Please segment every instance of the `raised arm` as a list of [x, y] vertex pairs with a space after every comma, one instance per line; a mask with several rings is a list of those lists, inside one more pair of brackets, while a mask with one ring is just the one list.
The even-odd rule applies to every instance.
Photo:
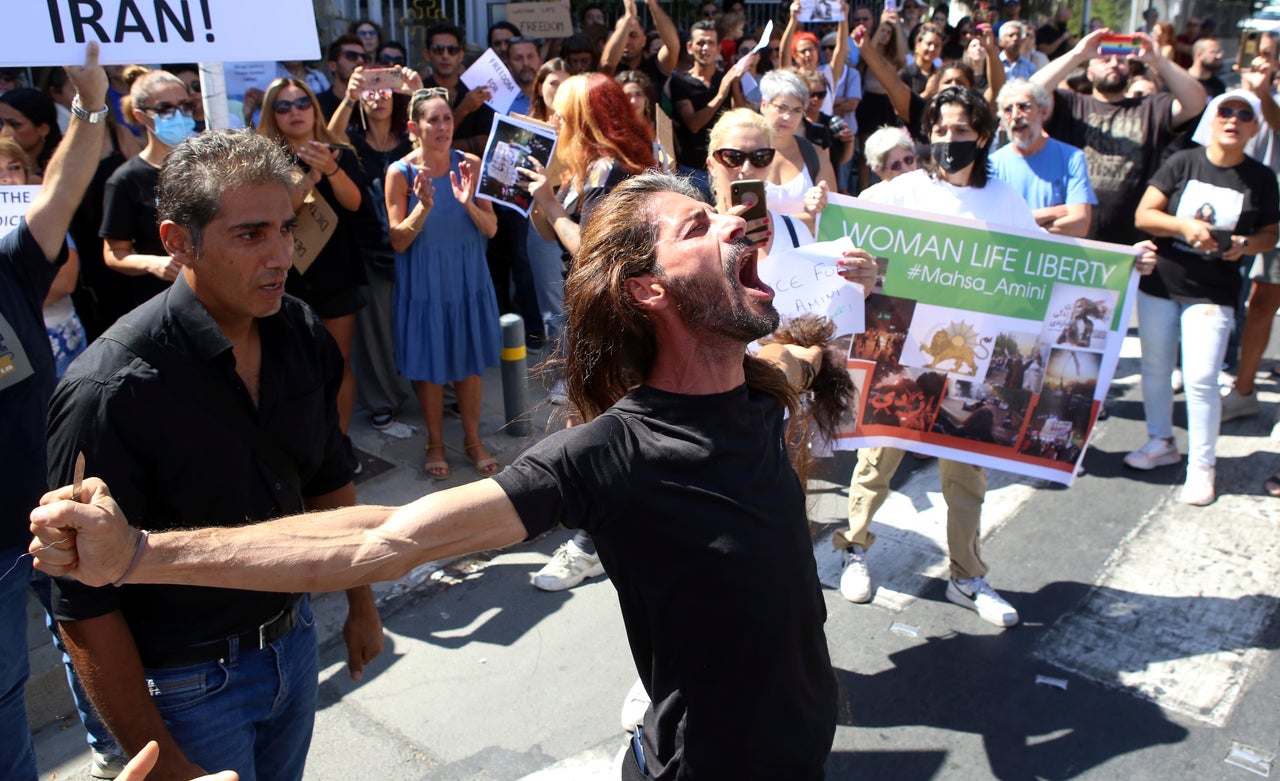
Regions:
[[[897, 70], [886, 60], [867, 34], [864, 27], [860, 26], [853, 32], [853, 42], [859, 48], [861, 60], [870, 72], [881, 84], [890, 100], [896, 114], [905, 119], [909, 118], [911, 90], [898, 75]], [[877, 35], [884, 34], [877, 30]]]
[[[97, 170], [107, 126], [104, 120], [94, 123], [72, 117], [66, 134], [46, 168], [42, 186], [25, 215], [28, 228], [50, 262], [56, 260], [61, 250], [73, 216]], [[77, 90], [79, 107], [91, 113], [105, 108], [108, 82], [105, 72], [98, 64], [98, 43], [91, 41], [87, 44], [84, 66], [67, 66], [67, 75]]]
[[646, 0], [646, 4], [655, 27], [663, 44], [657, 55], [657, 63], [659, 71], [665, 75], [669, 75], [677, 66], [681, 49], [678, 29], [669, 16], [662, 8], [658, 0]]
[[841, 14], [837, 29], [836, 46], [833, 52], [829, 63], [832, 75], [832, 89], [839, 83], [841, 76], [846, 65], [850, 42], [849, 29], [849, 8], [847, 0], [842, 0], [841, 7]]
[[791, 52], [792, 41], [799, 25], [798, 17], [801, 7], [798, 0], [794, 0], [790, 4], [788, 21], [782, 34], [779, 45], [779, 68], [790, 68], [794, 63]]
[[514, 544], [525, 538], [526, 530], [509, 499], [495, 480], [487, 479], [430, 495], [402, 507], [358, 506], [282, 518], [241, 527], [204, 529], [146, 535], [130, 527], [102, 481], [92, 478], [85, 481], [82, 496], [88, 503], [71, 503], [69, 486], [47, 494], [32, 515], [32, 528], [37, 536], [36, 549], [74, 534], [75, 548], [50, 548], [37, 555], [38, 566], [51, 574], [68, 575], [91, 585], [114, 583], [168, 583], [282, 592], [338, 591], [385, 580], [395, 580], [425, 562]]
[[1145, 62], [1159, 73], [1165, 86], [1174, 97], [1171, 120], [1173, 127], [1177, 127], [1198, 116], [1204, 111], [1208, 101], [1207, 93], [1202, 83], [1177, 64], [1163, 55], [1153, 40], [1145, 33], [1134, 34], [1143, 41], [1139, 55], [1139, 59]]
[[[1110, 28], [1102, 28], [1085, 36], [1065, 55], [1050, 62], [1031, 76], [1031, 80], [1041, 86], [1049, 95], [1052, 102], [1054, 92], [1065, 78], [1078, 68], [1099, 55], [1100, 42], [1103, 36], [1111, 33]], [[992, 67], [988, 64], [988, 79], [992, 74]]]
[[621, 59], [626, 42], [628, 28], [631, 23], [639, 24], [636, 0], [623, 0], [624, 12], [615, 24], [614, 29], [606, 41], [602, 51], [599, 71], [609, 76], [613, 76]]

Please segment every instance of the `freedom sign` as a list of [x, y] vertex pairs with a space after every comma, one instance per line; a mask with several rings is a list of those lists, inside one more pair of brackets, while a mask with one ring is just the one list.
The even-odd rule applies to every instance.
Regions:
[[0, 66], [66, 65], [84, 62], [85, 43], [92, 40], [100, 43], [100, 62], [104, 64], [171, 62], [225, 62], [263, 60], [316, 60], [321, 56], [311, 0], [273, 0], [267, 3], [251, 0], [30, 0], [8, 3], [7, 13], [12, 29], [22, 31], [0, 48]]
[[1117, 365], [1136, 291], [1135, 248], [1061, 237], [928, 214], [832, 195], [818, 227], [819, 242], [843, 237], [875, 256], [880, 269], [874, 294], [865, 302], [865, 330], [849, 337], [848, 368], [859, 392], [852, 418], [834, 443], [838, 449], [891, 446], [1071, 485]]

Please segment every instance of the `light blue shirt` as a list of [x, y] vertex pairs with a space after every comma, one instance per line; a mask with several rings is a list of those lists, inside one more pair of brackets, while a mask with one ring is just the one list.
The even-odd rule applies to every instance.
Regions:
[[1022, 157], [1010, 143], [991, 155], [990, 164], [992, 175], [1020, 193], [1032, 210], [1053, 206], [1087, 203], [1096, 205], [1097, 199], [1090, 182], [1084, 155], [1080, 149], [1050, 138], [1042, 149], [1030, 157]]
[[1011, 63], [1007, 59], [1003, 51], [1000, 51], [999, 58], [1005, 71], [1006, 81], [1018, 78], [1029, 79], [1036, 73], [1037, 68], [1032, 62], [1024, 57], [1020, 57]]

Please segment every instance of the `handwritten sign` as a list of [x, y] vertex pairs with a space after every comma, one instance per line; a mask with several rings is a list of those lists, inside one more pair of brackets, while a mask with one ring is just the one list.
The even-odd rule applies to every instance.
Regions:
[[507, 20], [519, 28], [522, 35], [535, 37], [552, 38], [568, 37], [573, 34], [573, 22], [568, 5], [558, 0], [552, 0], [548, 2], [534, 2], [512, 3], [506, 5]]
[[775, 291], [774, 306], [783, 317], [791, 317], [809, 312], [825, 316], [836, 324], [836, 336], [861, 332], [864, 326], [863, 291], [839, 275], [836, 264], [843, 250], [852, 248], [852, 244], [846, 237], [837, 240], [809, 244], [781, 253], [771, 254], [759, 263], [758, 272], [760, 279]]
[[61, 65], [83, 62], [86, 43], [91, 40], [100, 43], [100, 61], [104, 64], [127, 64], [139, 62], [241, 61], [250, 60], [316, 60], [321, 56], [311, 0], [187, 0], [25, 0], [5, 4], [6, 23], [10, 29], [23, 31], [0, 46], [0, 66], [29, 65]]
[[308, 195], [298, 216], [298, 221], [293, 232], [294, 245], [293, 264], [299, 274], [305, 274], [332, 236], [336, 227], [337, 219], [336, 213], [323, 197], [313, 191]]
[[521, 91], [514, 78], [500, 58], [492, 49], [488, 49], [477, 61], [460, 76], [461, 81], [471, 90], [486, 86], [490, 92], [490, 98], [485, 103], [499, 113], [506, 114], [512, 103]]

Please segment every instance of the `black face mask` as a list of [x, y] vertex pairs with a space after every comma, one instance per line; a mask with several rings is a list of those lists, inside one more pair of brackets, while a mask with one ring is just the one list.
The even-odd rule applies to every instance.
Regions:
[[936, 164], [945, 172], [949, 174], [954, 174], [964, 169], [975, 161], [979, 149], [977, 141], [958, 141], [954, 142], [936, 142], [931, 145], [932, 157]]

